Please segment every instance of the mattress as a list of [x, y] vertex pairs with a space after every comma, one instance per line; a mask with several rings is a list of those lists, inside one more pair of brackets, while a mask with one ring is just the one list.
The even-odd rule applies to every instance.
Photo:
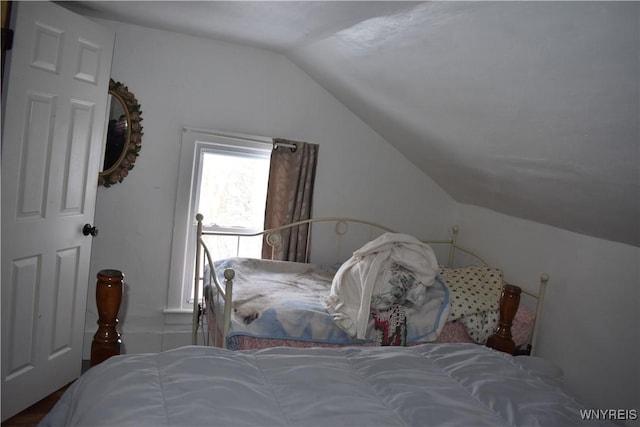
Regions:
[[92, 368], [73, 384], [43, 421], [42, 426], [325, 426], [548, 426], [595, 425], [593, 421], [582, 422], [579, 411], [586, 408], [557, 381], [558, 369], [547, 363], [528, 363], [532, 358], [525, 356], [514, 357], [476, 344], [451, 344], [447, 343], [402, 347], [279, 348], [236, 352], [219, 348], [191, 346], [156, 354], [116, 356]]

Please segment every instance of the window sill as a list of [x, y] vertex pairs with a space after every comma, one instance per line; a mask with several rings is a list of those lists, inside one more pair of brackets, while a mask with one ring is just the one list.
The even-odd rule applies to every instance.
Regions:
[[184, 308], [164, 308], [163, 311], [164, 317], [164, 321], [165, 325], [191, 325], [193, 317], [193, 310]]

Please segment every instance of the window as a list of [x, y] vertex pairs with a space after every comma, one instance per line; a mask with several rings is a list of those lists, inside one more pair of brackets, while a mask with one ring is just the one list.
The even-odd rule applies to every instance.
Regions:
[[[266, 196], [272, 139], [235, 134], [225, 134], [185, 129], [183, 136], [173, 243], [169, 300], [169, 309], [191, 309], [193, 301], [193, 286], [195, 246], [195, 215], [200, 212], [204, 217], [204, 229], [211, 231], [226, 231], [254, 233], [263, 229]], [[260, 257], [262, 241], [260, 237], [239, 240], [233, 237], [219, 236], [209, 236], [206, 241], [216, 258], [233, 256]]]

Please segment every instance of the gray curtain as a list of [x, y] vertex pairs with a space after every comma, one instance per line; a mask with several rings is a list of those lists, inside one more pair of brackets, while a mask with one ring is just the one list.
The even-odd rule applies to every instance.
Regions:
[[[277, 138], [274, 143], [271, 159], [265, 213], [265, 229], [273, 228], [311, 218], [311, 213], [318, 152], [318, 145], [304, 142], [294, 141]], [[288, 261], [305, 262], [307, 257], [306, 250], [306, 244], [309, 231], [309, 226], [301, 226], [287, 230], [282, 235], [282, 242], [276, 249], [273, 259]], [[272, 255], [270, 246], [263, 242], [263, 258], [270, 259]], [[295, 150], [283, 146], [278, 147], [278, 144], [295, 145]]]

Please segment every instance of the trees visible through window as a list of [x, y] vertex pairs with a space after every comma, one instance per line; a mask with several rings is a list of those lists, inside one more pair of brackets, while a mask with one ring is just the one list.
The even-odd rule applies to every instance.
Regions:
[[246, 157], [242, 153], [236, 154], [219, 153], [215, 150], [207, 150], [203, 152], [199, 186], [200, 190], [196, 210], [210, 220], [206, 223], [213, 223], [220, 227], [231, 228], [241, 228], [255, 230], [261, 230], [264, 223], [265, 202], [269, 169], [269, 156]]
[[[259, 156], [248, 156], [244, 153], [227, 153], [208, 148], [202, 155], [199, 182], [199, 193], [195, 210], [204, 216], [204, 229], [210, 231], [227, 231], [253, 233], [263, 230], [265, 206], [269, 168], [269, 153]], [[237, 239], [233, 237], [215, 236], [207, 236], [207, 244], [219, 257], [239, 256], [261, 258], [262, 237]]]

